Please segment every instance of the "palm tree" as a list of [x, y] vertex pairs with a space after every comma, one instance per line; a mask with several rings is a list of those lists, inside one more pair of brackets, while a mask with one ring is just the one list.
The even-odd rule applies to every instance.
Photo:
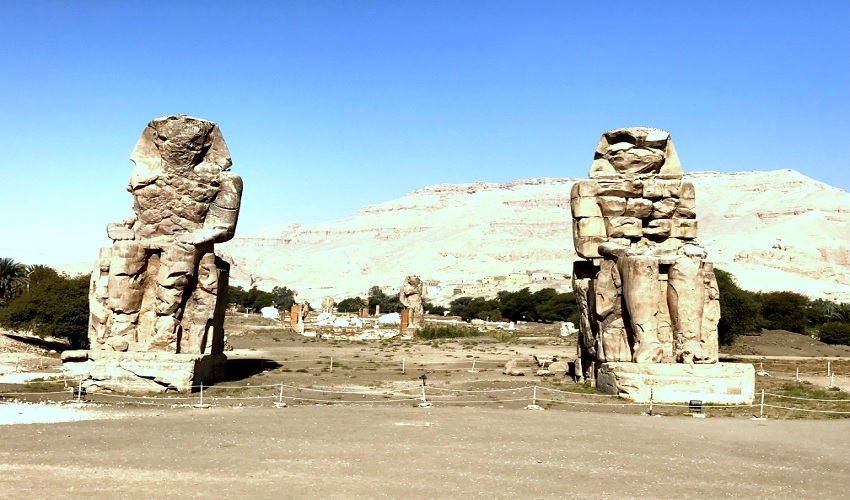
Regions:
[[10, 258], [0, 258], [0, 306], [4, 305], [16, 295], [20, 290], [20, 286], [24, 281], [27, 274], [27, 270], [25, 265], [16, 262]]

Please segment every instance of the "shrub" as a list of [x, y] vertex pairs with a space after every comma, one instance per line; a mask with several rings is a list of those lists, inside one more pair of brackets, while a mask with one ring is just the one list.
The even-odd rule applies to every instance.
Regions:
[[850, 345], [850, 323], [832, 322], [823, 324], [819, 328], [819, 341], [829, 344], [833, 344]]
[[464, 326], [451, 326], [441, 326], [437, 327], [433, 326], [425, 326], [418, 329], [415, 333], [415, 337], [428, 340], [451, 338], [479, 337], [483, 334], [476, 329]]
[[753, 293], [744, 290], [739, 287], [734, 277], [729, 273], [720, 269], [714, 269], [720, 294], [720, 311], [721, 315], [718, 327], [719, 342], [723, 345], [730, 345], [738, 335], [760, 331], [761, 309]]
[[786, 291], [762, 293], [758, 295], [766, 328], [771, 329], [782, 329], [803, 334], [808, 322], [810, 299], [796, 292]]
[[7, 328], [26, 329], [41, 337], [49, 336], [66, 339], [72, 348], [86, 348], [88, 344], [88, 324], [89, 316], [88, 299], [89, 279], [86, 275], [69, 279], [57, 275], [45, 277], [27, 291], [9, 303], [0, 313], [0, 324]]

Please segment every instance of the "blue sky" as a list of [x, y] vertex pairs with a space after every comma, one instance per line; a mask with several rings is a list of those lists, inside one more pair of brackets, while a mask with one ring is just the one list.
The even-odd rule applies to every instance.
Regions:
[[484, 1], [82, 2], [8, 0], [0, 3], [0, 221], [0, 254], [29, 264], [92, 260], [106, 243], [105, 224], [132, 215], [132, 197], [124, 190], [132, 168], [129, 155], [144, 126], [153, 118], [180, 112], [218, 122], [245, 187], [238, 235], [274, 224], [322, 222], [346, 217], [362, 206], [397, 198], [415, 189], [438, 183], [501, 182], [534, 177], [586, 177], [596, 142], [604, 130], [641, 124], [670, 131], [686, 171], [732, 171], [792, 168], [819, 180], [850, 191], [847, 148], [850, 122], [850, 1], [719, 1], [707, 2]]

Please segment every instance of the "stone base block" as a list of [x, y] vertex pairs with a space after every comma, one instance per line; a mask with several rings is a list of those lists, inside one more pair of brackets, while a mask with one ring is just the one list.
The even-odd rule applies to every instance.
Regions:
[[82, 385], [89, 391], [107, 390], [120, 393], [139, 393], [162, 392], [167, 389], [182, 392], [198, 391], [200, 384], [208, 385], [223, 378], [227, 357], [223, 354], [177, 354], [157, 352], [125, 352], [86, 350], [66, 351], [62, 354], [63, 368], [67, 379], [74, 380], [83, 379]]
[[602, 363], [598, 372], [596, 382], [598, 388], [605, 393], [618, 395], [622, 398], [641, 403], [650, 403], [650, 398], [657, 403], [687, 403], [691, 400], [699, 400], [707, 404], [749, 404], [753, 402], [755, 391], [755, 371], [753, 365], [734, 363], [722, 363], [697, 365], [677, 364], [643, 364], [624, 362]]

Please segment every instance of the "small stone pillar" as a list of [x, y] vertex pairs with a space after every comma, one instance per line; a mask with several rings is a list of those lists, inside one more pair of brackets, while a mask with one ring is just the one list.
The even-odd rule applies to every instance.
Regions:
[[300, 315], [300, 309], [298, 304], [292, 304], [290, 311], [290, 325], [293, 327], [297, 326]]

